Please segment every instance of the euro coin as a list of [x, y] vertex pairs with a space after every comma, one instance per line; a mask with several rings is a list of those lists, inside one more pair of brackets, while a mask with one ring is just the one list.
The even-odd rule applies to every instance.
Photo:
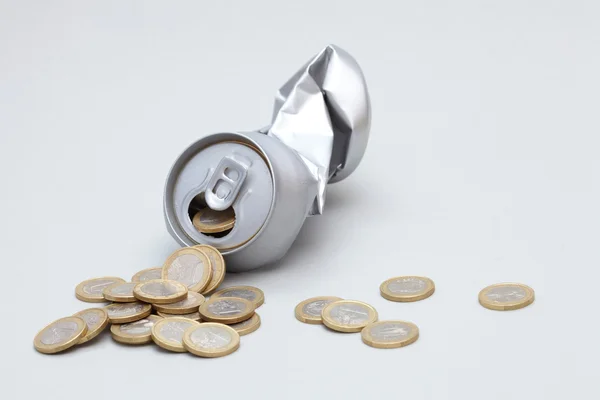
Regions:
[[215, 248], [211, 246], [207, 245], [197, 245], [192, 247], [201, 251], [207, 255], [210, 261], [211, 269], [212, 271], [211, 278], [207, 286], [202, 291], [203, 295], [209, 293], [216, 289], [222, 282], [225, 276], [225, 262], [223, 257], [219, 251]]
[[186, 314], [170, 314], [158, 311], [157, 314], [162, 317], [165, 318], [175, 317], [186, 318], [194, 321], [201, 322], [202, 322], [201, 316], [200, 315], [198, 311]]
[[378, 315], [375, 309], [371, 306], [363, 302], [350, 300], [339, 300], [329, 304], [323, 309], [322, 314], [323, 324], [333, 330], [340, 332], [359, 332], [367, 325], [378, 320]]
[[57, 320], [48, 325], [37, 334], [34, 339], [34, 346], [37, 351], [46, 354], [54, 354], [65, 350], [77, 344], [87, 334], [87, 326], [84, 320], [79, 317], [72, 316]]
[[140, 271], [133, 276], [131, 280], [133, 282], [144, 282], [149, 280], [160, 279], [162, 278], [162, 267], [158, 267], [156, 268], [150, 268]]
[[325, 306], [334, 301], [342, 300], [341, 298], [333, 296], [320, 296], [305, 300], [297, 305], [295, 309], [295, 316], [299, 321], [310, 324], [322, 324], [322, 311]]
[[114, 324], [120, 324], [127, 323], [142, 319], [150, 315], [152, 309], [152, 305], [139, 302], [133, 303], [114, 303], [104, 307], [108, 315], [109, 321]]
[[195, 228], [202, 233], [220, 233], [232, 229], [235, 223], [235, 213], [231, 207], [222, 211], [213, 210], [209, 208], [205, 208], [197, 212], [194, 216], [192, 222]]
[[115, 324], [111, 326], [111, 334], [113, 339], [118, 342], [126, 344], [143, 344], [152, 342], [151, 333], [153, 325], [163, 318], [155, 315], [150, 315], [142, 319], [131, 323], [121, 324]]
[[250, 318], [254, 314], [255, 310], [254, 304], [243, 298], [224, 297], [216, 298], [212, 297], [199, 307], [199, 311], [203, 320], [211, 322], [217, 322], [227, 324], [232, 324], [240, 322]]
[[101, 278], [96, 278], [88, 280], [82, 282], [76, 287], [75, 292], [77, 298], [82, 301], [89, 302], [104, 302], [106, 301], [103, 295], [103, 290], [107, 287], [115, 283], [122, 283], [126, 282], [122, 279], [117, 277], [103, 277]]
[[218, 291], [212, 294], [211, 298], [228, 297], [232, 297], [245, 299], [253, 303], [256, 308], [260, 307], [264, 302], [264, 295], [263, 291], [255, 287], [249, 286], [233, 286]]
[[419, 329], [415, 324], [404, 321], [382, 321], [369, 324], [361, 331], [361, 337], [364, 343], [372, 347], [386, 349], [403, 347], [415, 342], [419, 336]]
[[116, 283], [111, 285], [107, 287], [103, 290], [103, 295], [106, 300], [116, 302], [135, 302], [136, 298], [134, 297], [133, 290], [137, 283], [135, 282], [128, 282], [124, 283]]
[[489, 286], [483, 289], [479, 294], [479, 301], [482, 306], [489, 309], [503, 311], [514, 310], [523, 308], [533, 303], [534, 301], [534, 290], [527, 285], [516, 283], [502, 283]]
[[412, 302], [425, 299], [432, 295], [436, 289], [434, 283], [430, 278], [415, 276], [402, 276], [385, 280], [380, 286], [381, 296], [391, 301], [402, 302]]
[[256, 312], [252, 317], [244, 321], [237, 323], [229, 325], [232, 328], [241, 336], [249, 334], [255, 331], [259, 328], [261, 324], [261, 320], [258, 314]]
[[185, 285], [176, 281], [158, 279], [140, 283], [137, 284], [134, 289], [134, 296], [138, 299], [145, 302], [155, 304], [168, 304], [177, 302], [187, 298], [188, 290]]
[[189, 291], [200, 292], [210, 283], [212, 272], [210, 258], [203, 252], [194, 248], [184, 248], [176, 251], [169, 257], [163, 266], [162, 273], [162, 278], [179, 282], [185, 285]]
[[213, 358], [229, 355], [238, 349], [240, 344], [240, 336], [235, 330], [228, 326], [218, 323], [204, 323], [185, 331], [183, 338], [183, 345], [187, 351], [197, 356]]
[[186, 299], [179, 301], [175, 303], [167, 304], [154, 304], [154, 309], [158, 311], [170, 314], [187, 314], [192, 313], [198, 311], [200, 305], [204, 303], [205, 299], [203, 295], [195, 292], [188, 292]]
[[80, 345], [91, 340], [97, 336], [107, 327], [109, 322], [107, 313], [104, 309], [100, 308], [90, 308], [74, 314], [74, 316], [82, 318], [85, 322], [87, 327], [87, 333], [79, 342]]
[[186, 350], [183, 346], [183, 340], [184, 332], [188, 329], [200, 325], [198, 322], [186, 318], [178, 317], [173, 317], [169, 318], [164, 318], [154, 324], [151, 335], [154, 342], [159, 346], [167, 350], [175, 352], [186, 352]]

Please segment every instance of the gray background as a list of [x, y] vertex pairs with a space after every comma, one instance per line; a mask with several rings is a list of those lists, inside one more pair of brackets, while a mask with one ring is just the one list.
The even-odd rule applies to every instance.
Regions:
[[[3, 393], [19, 398], [103, 399], [115, 396], [126, 398], [291, 398], [528, 399], [598, 398], [599, 358], [597, 307], [600, 205], [599, 167], [600, 13], [597, 1], [317, 1], [136, 1], [18, 1], [0, 1], [0, 242], [4, 275], [1, 372]], [[108, 333], [92, 344], [55, 357], [39, 355], [31, 348], [35, 332], [49, 322], [89, 306], [74, 299], [74, 285], [92, 276], [117, 275], [129, 279], [137, 270], [160, 265], [177, 246], [164, 227], [161, 206], [163, 183], [171, 163], [183, 148], [203, 134], [226, 130], [259, 128], [269, 122], [274, 92], [303, 62], [331, 41], [356, 56], [367, 77], [373, 104], [373, 123], [370, 143], [362, 164], [350, 178], [330, 188], [325, 215], [309, 219], [288, 257], [277, 266], [253, 273], [227, 276], [226, 285], [247, 284], [263, 288], [267, 303], [258, 310], [264, 326], [242, 340], [240, 352], [214, 361], [161, 351], [154, 346], [128, 347], [114, 343]], [[421, 339], [407, 348], [387, 351], [364, 346], [358, 334], [338, 334], [294, 320], [293, 309], [298, 302], [315, 295], [333, 295], [370, 302], [384, 319], [399, 318], [415, 322], [421, 328]], [[480, 288], [501, 281], [521, 281], [536, 289], [537, 301], [527, 309], [504, 313], [486, 310], [476, 303]], [[438, 286], [433, 298], [413, 304], [390, 303], [379, 296], [378, 287], [383, 280], [403, 273], [430, 276]]]

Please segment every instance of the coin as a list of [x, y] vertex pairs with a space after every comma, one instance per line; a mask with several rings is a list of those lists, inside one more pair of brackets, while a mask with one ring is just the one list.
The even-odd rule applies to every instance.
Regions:
[[250, 318], [254, 314], [255, 310], [253, 303], [243, 298], [223, 297], [216, 298], [212, 297], [201, 305], [199, 309], [200, 314], [203, 320], [211, 322], [218, 322], [227, 324], [231, 324], [243, 321]]
[[121, 324], [115, 324], [111, 326], [111, 334], [113, 339], [118, 342], [126, 344], [143, 344], [152, 342], [151, 333], [154, 324], [161, 320], [161, 317], [154, 315], [150, 315], [142, 319], [131, 323]]
[[432, 295], [436, 289], [434, 283], [430, 278], [415, 276], [402, 276], [385, 280], [380, 286], [381, 296], [391, 301], [404, 302], [411, 302], [425, 299]]
[[151, 332], [152, 339], [157, 345], [165, 349], [176, 352], [187, 352], [182, 343], [184, 334], [187, 329], [201, 325], [197, 322], [186, 318], [178, 317], [172, 317], [170, 318], [165, 318], [155, 323], [152, 329], [152, 334]]
[[298, 304], [295, 309], [295, 315], [298, 320], [305, 323], [312, 324], [322, 324], [322, 311], [325, 306], [334, 301], [342, 300], [341, 298], [333, 296], [319, 296], [321, 297], [316, 297], [305, 300]]
[[118, 302], [135, 302], [136, 300], [133, 294], [133, 290], [137, 283], [135, 282], [126, 282], [124, 283], [115, 283], [105, 288], [103, 291], [104, 298], [109, 301]]
[[159, 279], [138, 283], [134, 289], [134, 296], [138, 299], [145, 302], [155, 304], [168, 304], [177, 302], [187, 298], [188, 289], [185, 285], [176, 281]]
[[199, 307], [205, 300], [204, 296], [198, 293], [194, 292], [188, 292], [186, 299], [179, 301], [175, 303], [167, 304], [154, 304], [153, 306], [155, 310], [170, 314], [187, 314], [195, 312], [199, 309]]
[[162, 267], [158, 267], [156, 268], [150, 268], [140, 271], [133, 276], [131, 280], [133, 282], [144, 282], [149, 280], [160, 279], [162, 278]]
[[109, 322], [107, 313], [104, 309], [100, 308], [90, 308], [74, 314], [74, 316], [82, 318], [86, 324], [87, 328], [87, 332], [85, 336], [81, 338], [78, 344], [82, 344], [91, 340], [97, 336], [107, 327]]
[[372, 347], [379, 348], [399, 348], [413, 343], [419, 338], [419, 330], [417, 326], [410, 322], [395, 320], [397, 321], [381, 321], [368, 324], [361, 332], [361, 337], [364, 343]]
[[242, 298], [252, 302], [256, 308], [260, 307], [264, 302], [264, 295], [263, 291], [255, 287], [249, 286], [233, 286], [218, 291], [212, 294], [211, 298], [227, 297]]
[[482, 306], [489, 309], [503, 311], [520, 309], [532, 304], [534, 300], [534, 290], [527, 285], [516, 283], [501, 283], [489, 286], [483, 289], [479, 294], [479, 301]]
[[87, 334], [87, 326], [83, 318], [72, 316], [57, 320], [48, 325], [37, 334], [34, 339], [34, 346], [37, 351], [46, 354], [54, 354], [65, 350], [77, 344]]
[[244, 321], [237, 323], [229, 325], [232, 328], [241, 336], [249, 334], [255, 331], [259, 328], [261, 324], [261, 320], [258, 314], [256, 312], [252, 317]]
[[205, 289], [202, 290], [202, 294], [206, 294], [216, 289], [222, 282], [225, 276], [225, 262], [223, 257], [219, 251], [212, 246], [206, 245], [195, 245], [194, 248], [199, 250], [206, 254], [210, 261], [212, 273], [211, 275], [211, 279]]
[[331, 303], [324, 307], [322, 314], [323, 324], [329, 328], [341, 332], [360, 332], [367, 324], [377, 321], [378, 315], [375, 309], [371, 306], [363, 302], [350, 300], [339, 300]]
[[201, 322], [202, 320], [200, 315], [197, 311], [192, 313], [184, 314], [178, 314], [180, 315], [174, 314], [170, 314], [158, 311], [157, 314], [163, 318], [178, 317], [190, 319], [194, 321]]
[[77, 298], [82, 301], [89, 302], [104, 302], [106, 301], [103, 295], [103, 290], [107, 287], [113, 284], [118, 282], [122, 283], [126, 282], [122, 279], [117, 277], [103, 277], [87, 280], [82, 282], [76, 287], [75, 292]]
[[202, 233], [220, 233], [232, 229], [235, 223], [235, 213], [231, 207], [222, 211], [213, 210], [209, 208], [205, 208], [197, 212], [194, 216], [192, 222], [195, 228]]
[[174, 280], [183, 284], [191, 291], [200, 292], [210, 283], [212, 272], [210, 259], [205, 253], [195, 248], [184, 248], [176, 251], [168, 258], [163, 267], [162, 272], [162, 279]]
[[135, 321], [144, 318], [150, 314], [152, 309], [151, 305], [140, 302], [136, 302], [134, 303], [114, 303], [104, 307], [107, 313], [110, 322], [116, 324], [121, 324]]
[[189, 329], [184, 333], [183, 340], [183, 345], [187, 351], [197, 356], [214, 358], [229, 355], [238, 349], [240, 344], [240, 336], [232, 327], [218, 323], [203, 323], [193, 328]]

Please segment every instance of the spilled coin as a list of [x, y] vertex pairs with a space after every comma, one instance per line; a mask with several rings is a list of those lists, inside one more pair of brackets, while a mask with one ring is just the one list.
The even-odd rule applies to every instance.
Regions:
[[200, 322], [202, 322], [200, 313], [198, 311], [186, 314], [170, 314], [159, 311], [156, 311], [158, 315], [164, 318], [176, 317], [185, 318], [195, 321]]
[[229, 297], [240, 298], [245, 299], [253, 303], [255, 308], [257, 308], [264, 304], [264, 295], [263, 291], [255, 287], [249, 286], [233, 286], [218, 291], [212, 294], [211, 298], [216, 298]]
[[115, 283], [122, 283], [126, 282], [122, 279], [117, 277], [103, 277], [99, 278], [96, 278], [84, 281], [77, 285], [75, 291], [76, 296], [79, 300], [87, 302], [104, 302], [106, 301], [103, 295], [103, 290], [107, 287]]
[[217, 323], [203, 323], [186, 331], [183, 337], [183, 344], [186, 350], [195, 355], [202, 357], [208, 357], [212, 358], [225, 356], [231, 354], [239, 348], [240, 342], [240, 336], [235, 330], [228, 326]]
[[224, 297], [216, 298], [212, 297], [200, 306], [199, 312], [203, 320], [211, 322], [218, 322], [226, 324], [231, 324], [240, 322], [250, 318], [254, 314], [255, 310], [254, 304], [243, 298]]
[[235, 223], [235, 215], [233, 210], [231, 207], [222, 211], [213, 210], [209, 208], [205, 208], [197, 212], [194, 216], [192, 222], [195, 228], [202, 233], [220, 233], [232, 229]]
[[144, 282], [149, 280], [160, 279], [162, 278], [162, 267], [157, 267], [155, 268], [150, 268], [140, 271], [133, 276], [131, 280], [133, 282]]
[[136, 298], [134, 297], [133, 290], [137, 283], [133, 282], [126, 282], [124, 283], [115, 283], [107, 287], [103, 291], [103, 295], [106, 300], [116, 302], [135, 302]]
[[187, 298], [174, 303], [166, 304], [154, 304], [153, 306], [155, 310], [166, 313], [171, 314], [187, 314], [195, 312], [199, 309], [200, 305], [204, 303], [205, 299], [203, 295], [195, 292], [188, 292]]
[[479, 294], [479, 301], [482, 306], [489, 309], [501, 311], [515, 310], [523, 308], [533, 303], [534, 301], [534, 290], [527, 285], [516, 283], [499, 283], [484, 288]]
[[85, 321], [79, 317], [72, 316], [57, 320], [48, 325], [37, 334], [34, 339], [34, 346], [37, 351], [46, 354], [54, 354], [65, 350], [77, 344], [87, 334], [87, 327]]
[[168, 304], [177, 302], [187, 298], [188, 290], [184, 284], [176, 281], [159, 279], [138, 283], [134, 289], [134, 296], [138, 299], [145, 302], [155, 304]]
[[431, 296], [435, 290], [434, 282], [430, 278], [415, 276], [402, 276], [385, 280], [380, 286], [381, 296], [391, 301], [404, 302], [412, 302], [422, 300]]
[[244, 321], [237, 323], [229, 325], [232, 328], [241, 336], [249, 334], [255, 331], [259, 328], [261, 324], [261, 320], [258, 314], [256, 312], [252, 317]]
[[115, 324], [111, 326], [111, 334], [113, 339], [118, 342], [126, 344], [143, 344], [152, 342], [151, 333], [153, 327], [155, 323], [162, 319], [161, 317], [154, 315], [150, 315], [142, 319], [131, 323], [121, 324]]
[[152, 309], [151, 305], [140, 302], [136, 302], [134, 303], [114, 303], [104, 307], [108, 315], [109, 321], [114, 324], [121, 324], [135, 321], [144, 318], [150, 314]]
[[164, 264], [162, 271], [162, 278], [179, 282], [185, 285], [190, 291], [201, 292], [209, 283], [211, 279], [212, 273], [211, 261], [205, 253], [195, 248], [189, 247], [175, 251], [167, 260]]
[[159, 346], [167, 350], [175, 352], [186, 352], [186, 350], [183, 346], [183, 337], [186, 330], [192, 327], [200, 325], [198, 322], [188, 319], [180, 317], [173, 317], [169, 318], [164, 318], [153, 325], [151, 335], [154, 342]]
[[90, 309], [83, 310], [73, 315], [81, 318], [85, 321], [87, 328], [87, 332], [85, 336], [80, 340], [78, 344], [82, 344], [91, 340], [97, 336], [107, 327], [109, 322], [107, 313], [104, 309], [100, 308], [88, 308]]
[[194, 246], [192, 247], [201, 251], [207, 255], [210, 261], [212, 271], [211, 278], [207, 286], [202, 290], [202, 294], [206, 294], [211, 292], [217, 288], [221, 284], [224, 279], [225, 275], [225, 262], [223, 257], [219, 251], [212, 246], [203, 244]]
[[314, 297], [303, 301], [296, 306], [295, 311], [295, 316], [299, 321], [310, 324], [322, 324], [322, 311], [325, 306], [334, 301], [342, 300], [341, 298], [333, 296], [320, 296], [318, 297]]
[[405, 346], [415, 342], [419, 336], [419, 330], [417, 326], [411, 322], [401, 321], [381, 321], [368, 324], [361, 332], [361, 337], [364, 343], [372, 347], [379, 348], [397, 348]]
[[373, 322], [377, 321], [378, 315], [375, 309], [371, 306], [363, 302], [351, 300], [339, 300], [329, 304], [323, 309], [322, 314], [323, 324], [333, 330], [340, 332], [359, 332], [367, 325]]

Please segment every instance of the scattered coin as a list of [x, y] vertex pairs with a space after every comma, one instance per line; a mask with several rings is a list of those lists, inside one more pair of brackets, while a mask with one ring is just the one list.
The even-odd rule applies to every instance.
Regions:
[[360, 332], [367, 324], [377, 321], [378, 315], [375, 309], [371, 306], [363, 302], [350, 300], [339, 300], [329, 304], [322, 310], [322, 317], [324, 325], [333, 330], [341, 332]]
[[135, 302], [136, 300], [133, 293], [133, 289], [138, 284], [135, 282], [126, 282], [124, 283], [115, 283], [107, 287], [103, 291], [103, 295], [106, 300], [116, 302]]
[[219, 251], [215, 248], [211, 246], [207, 245], [195, 245], [194, 248], [199, 250], [206, 254], [210, 261], [212, 271], [211, 278], [207, 286], [202, 290], [202, 294], [206, 294], [211, 292], [217, 288], [222, 282], [225, 276], [225, 262], [223, 257]]
[[151, 305], [139, 302], [133, 303], [114, 303], [104, 307], [107, 313], [110, 323], [119, 324], [127, 323], [142, 319], [146, 317], [150, 314], [152, 309]]
[[203, 323], [186, 331], [183, 337], [183, 344], [186, 350], [195, 355], [202, 357], [208, 357], [212, 358], [225, 356], [231, 354], [239, 348], [240, 342], [240, 336], [232, 327], [218, 323]]
[[253, 303], [256, 308], [260, 307], [264, 302], [264, 295], [263, 291], [255, 287], [249, 286], [234, 286], [232, 287], [225, 288], [216, 292], [211, 295], [211, 298], [218, 298], [227, 297], [242, 298], [247, 300]]
[[169, 318], [164, 318], [154, 324], [151, 335], [154, 342], [159, 346], [165, 349], [176, 352], [185, 352], [186, 350], [183, 346], [183, 340], [184, 332], [188, 329], [200, 325], [198, 322], [186, 318], [178, 317], [173, 317]]
[[155, 304], [168, 304], [177, 302], [187, 298], [188, 290], [186, 286], [180, 282], [168, 280], [159, 279], [138, 283], [134, 289], [134, 296], [138, 299], [145, 302]]
[[104, 302], [106, 301], [103, 295], [103, 290], [107, 287], [115, 283], [122, 283], [126, 282], [122, 279], [117, 277], [103, 277], [101, 278], [96, 278], [88, 280], [82, 282], [76, 287], [75, 292], [77, 298], [82, 301], [89, 302]]
[[131, 280], [133, 282], [144, 282], [149, 280], [160, 279], [162, 278], [162, 267], [158, 267], [156, 268], [150, 268], [140, 271], [133, 276]]
[[213, 210], [209, 208], [205, 208], [196, 213], [193, 218], [192, 223], [197, 230], [202, 233], [220, 233], [232, 229], [235, 223], [235, 213], [231, 207], [222, 211]]
[[241, 336], [249, 334], [257, 330], [261, 326], [261, 321], [259, 316], [256, 312], [252, 317], [244, 321], [237, 323], [229, 325], [232, 328]]
[[298, 304], [295, 309], [295, 316], [299, 321], [310, 324], [322, 324], [322, 311], [325, 306], [334, 301], [342, 300], [341, 298], [333, 296], [321, 296], [308, 299]]
[[87, 334], [87, 326], [84, 320], [79, 317], [72, 316], [57, 320], [48, 325], [37, 334], [34, 339], [34, 346], [37, 351], [46, 354], [54, 354], [65, 350], [77, 344]]
[[143, 344], [152, 342], [151, 334], [154, 324], [161, 320], [161, 317], [154, 315], [150, 315], [142, 319], [131, 323], [121, 324], [115, 324], [111, 326], [111, 335], [115, 341], [126, 344]]
[[243, 298], [223, 297], [216, 298], [212, 297], [200, 306], [199, 312], [203, 320], [211, 322], [218, 322], [227, 324], [231, 324], [240, 322], [250, 318], [254, 314], [255, 310], [253, 303]]
[[162, 278], [179, 282], [185, 285], [190, 291], [201, 292], [210, 283], [212, 272], [211, 261], [205, 253], [195, 248], [188, 247], [176, 251], [168, 258], [163, 267], [162, 272]]
[[167, 304], [154, 304], [154, 309], [158, 311], [170, 314], [187, 314], [195, 312], [199, 309], [200, 305], [204, 303], [205, 299], [203, 295], [195, 292], [188, 292], [186, 299], [179, 301], [175, 303]]
[[199, 322], [202, 322], [201, 315], [197, 311], [192, 313], [184, 314], [170, 314], [158, 311], [157, 314], [162, 317], [165, 318], [177, 317], [190, 319], [191, 320]]
[[479, 301], [482, 306], [489, 309], [503, 311], [520, 309], [526, 307], [534, 302], [534, 290], [527, 285], [516, 283], [501, 283], [489, 286], [483, 289], [479, 294]]
[[104, 309], [100, 308], [90, 308], [74, 314], [74, 316], [82, 318], [86, 324], [87, 328], [87, 332], [85, 336], [81, 338], [78, 344], [82, 344], [91, 340], [97, 336], [107, 327], [109, 322], [107, 313]]
[[391, 301], [404, 302], [412, 302], [425, 299], [431, 296], [435, 290], [434, 282], [430, 278], [415, 276], [402, 276], [385, 280], [380, 286], [381, 296]]
[[379, 348], [397, 348], [405, 346], [415, 342], [419, 336], [419, 329], [415, 324], [404, 321], [381, 321], [368, 324], [361, 332], [361, 336], [364, 343], [372, 347]]

